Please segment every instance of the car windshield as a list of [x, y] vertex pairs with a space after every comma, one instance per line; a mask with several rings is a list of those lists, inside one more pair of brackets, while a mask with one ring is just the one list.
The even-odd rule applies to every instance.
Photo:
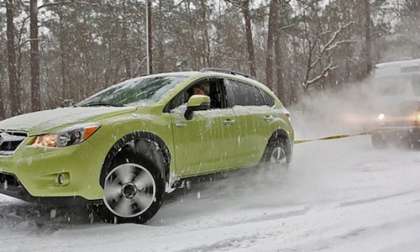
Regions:
[[412, 76], [412, 83], [411, 81], [413, 92], [414, 92], [416, 96], [420, 96], [420, 75], [417, 74]]
[[390, 76], [386, 77], [378, 78], [374, 80], [376, 88], [375, 88], [377, 93], [382, 96], [395, 96], [414, 95], [412, 94], [418, 95], [416, 87], [418, 85], [414, 83], [414, 79], [410, 76]]
[[159, 101], [169, 90], [173, 88], [179, 83], [188, 78], [188, 76], [175, 75], [173, 76], [145, 77], [128, 80], [113, 86], [92, 96], [77, 104], [77, 106], [87, 107], [92, 106], [134, 106], [151, 104]]

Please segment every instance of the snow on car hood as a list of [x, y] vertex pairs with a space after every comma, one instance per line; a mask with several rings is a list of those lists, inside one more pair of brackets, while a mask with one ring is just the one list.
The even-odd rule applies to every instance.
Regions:
[[74, 124], [85, 122], [88, 122], [98, 116], [112, 116], [118, 114], [130, 112], [136, 110], [133, 107], [129, 108], [99, 107], [70, 107], [68, 108], [60, 108], [26, 114], [10, 118], [0, 122], [0, 129], [7, 130], [19, 130], [26, 131], [30, 134], [40, 133], [59, 127]]

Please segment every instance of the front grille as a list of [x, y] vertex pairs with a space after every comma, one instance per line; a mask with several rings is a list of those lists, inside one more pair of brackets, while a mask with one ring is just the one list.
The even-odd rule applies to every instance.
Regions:
[[14, 153], [27, 136], [27, 133], [23, 132], [13, 131], [1, 131], [0, 129], [0, 155], [10, 155]]
[[1, 173], [0, 171], [0, 193], [3, 194], [20, 199], [25, 200], [30, 200], [31, 196], [29, 194], [20, 182], [14, 175], [6, 173]]
[[20, 187], [20, 185], [16, 178], [12, 175], [1, 173], [0, 174], [0, 181], [1, 189], [6, 190], [15, 189]]

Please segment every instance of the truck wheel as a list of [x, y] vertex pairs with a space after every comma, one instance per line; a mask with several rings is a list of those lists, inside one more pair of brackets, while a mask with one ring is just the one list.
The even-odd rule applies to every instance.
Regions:
[[377, 134], [373, 134], [372, 136], [371, 134], [371, 142], [373, 147], [377, 149], [383, 149], [387, 147], [387, 144], [385, 140], [382, 136]]
[[150, 161], [132, 154], [124, 157], [120, 157], [111, 167], [111, 169], [106, 175], [104, 183], [104, 192], [102, 212], [102, 216], [107, 222], [114, 223], [137, 223], [141, 224], [146, 222], [154, 216], [160, 208], [162, 204], [162, 198], [165, 186], [164, 182], [155, 166]]

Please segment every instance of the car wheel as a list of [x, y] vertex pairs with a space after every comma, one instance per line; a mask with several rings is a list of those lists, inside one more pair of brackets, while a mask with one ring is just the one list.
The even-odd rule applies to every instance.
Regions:
[[158, 171], [153, 164], [146, 159], [139, 158], [133, 155], [121, 158], [113, 164], [111, 169], [106, 175], [104, 183], [104, 195], [103, 200], [102, 215], [105, 221], [113, 223], [137, 223], [141, 224], [146, 222], [152, 218], [157, 212], [162, 204], [162, 197], [164, 192], [165, 184]]
[[387, 145], [386, 141], [384, 139], [381, 135], [376, 134], [372, 134], [374, 135], [371, 135], [371, 142], [373, 147], [377, 149], [384, 149]]
[[270, 166], [273, 166], [288, 167], [288, 166], [290, 162], [290, 155], [288, 151], [286, 140], [282, 138], [276, 138], [272, 140], [271, 139], [266, 149], [263, 160], [263, 163]]

